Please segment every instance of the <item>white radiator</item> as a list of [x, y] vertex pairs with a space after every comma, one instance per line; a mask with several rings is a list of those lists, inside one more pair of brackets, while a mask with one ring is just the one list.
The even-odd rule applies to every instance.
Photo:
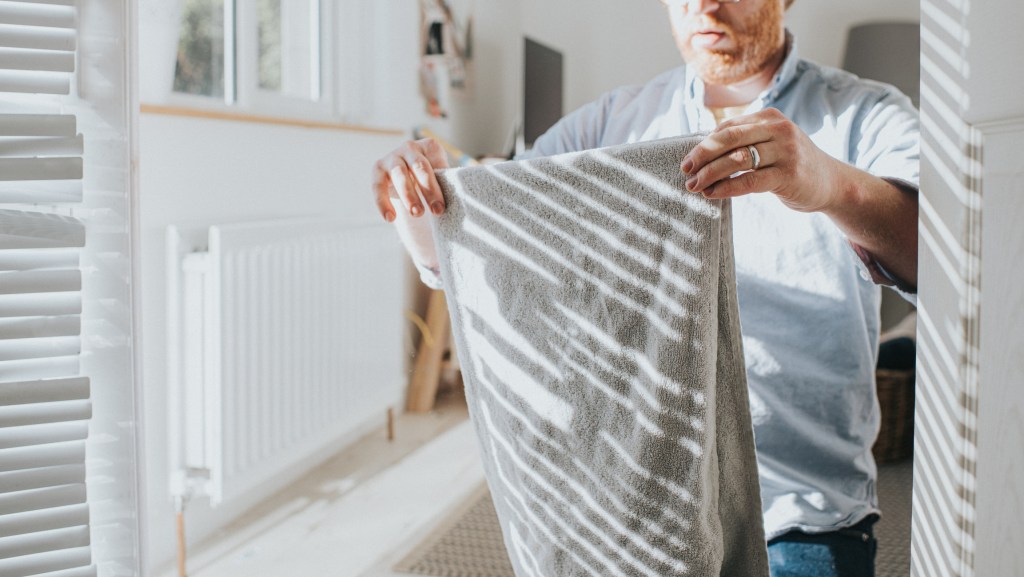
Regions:
[[356, 227], [337, 220], [305, 219], [210, 226], [208, 251], [192, 252], [174, 227], [168, 228], [168, 348], [172, 492], [177, 498], [207, 494], [212, 505], [280, 486], [282, 479], [291, 480], [373, 425], [384, 425], [387, 408], [401, 403], [406, 382], [403, 361], [403, 264], [400, 246], [391, 227], [382, 225]]

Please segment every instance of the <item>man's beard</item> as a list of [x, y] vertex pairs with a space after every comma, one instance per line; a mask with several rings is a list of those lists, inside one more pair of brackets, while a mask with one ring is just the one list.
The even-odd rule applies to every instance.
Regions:
[[701, 26], [725, 31], [734, 41], [736, 45], [728, 50], [696, 49], [690, 46], [688, 38], [676, 38], [687, 65], [694, 67], [699, 75], [707, 84], [731, 84], [751, 77], [764, 69], [767, 64], [777, 57], [779, 51], [785, 48], [778, 43], [778, 24], [782, 18], [780, 2], [770, 0], [763, 11], [734, 26], [717, 20], [713, 15], [704, 15]]

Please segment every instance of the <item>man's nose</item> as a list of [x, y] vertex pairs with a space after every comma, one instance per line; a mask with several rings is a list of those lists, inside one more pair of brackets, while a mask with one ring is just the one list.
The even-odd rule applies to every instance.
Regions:
[[686, 3], [687, 12], [691, 15], [696, 15], [714, 12], [718, 10], [721, 5], [717, 0], [688, 0]]

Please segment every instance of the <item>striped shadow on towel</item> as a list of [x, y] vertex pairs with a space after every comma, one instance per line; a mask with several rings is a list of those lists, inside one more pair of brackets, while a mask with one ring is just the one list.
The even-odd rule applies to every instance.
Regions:
[[691, 136], [486, 166], [444, 170], [438, 175], [448, 204], [446, 213], [435, 221], [435, 234], [471, 415], [481, 445], [485, 471], [513, 566], [518, 577], [667, 576], [768, 576], [767, 559], [737, 309], [729, 203], [683, 192], [679, 162], [700, 138]]

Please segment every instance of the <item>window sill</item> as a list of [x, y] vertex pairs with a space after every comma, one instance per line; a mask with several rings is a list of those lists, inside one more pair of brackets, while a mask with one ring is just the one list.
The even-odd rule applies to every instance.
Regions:
[[349, 124], [260, 115], [176, 106], [155, 105], [143, 103], [140, 107], [140, 112], [146, 114], [165, 115], [264, 124], [340, 131], [382, 135], [403, 136], [406, 132], [402, 130], [396, 129]]

